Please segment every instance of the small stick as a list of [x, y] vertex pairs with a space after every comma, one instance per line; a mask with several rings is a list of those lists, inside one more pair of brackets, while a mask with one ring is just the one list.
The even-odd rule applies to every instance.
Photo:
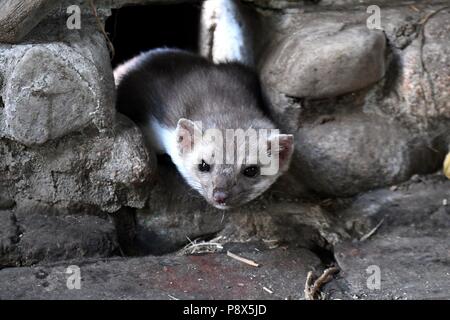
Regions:
[[384, 217], [370, 232], [361, 237], [359, 241], [364, 241], [371, 237], [379, 228], [382, 224], [384, 221]]
[[221, 251], [223, 248], [222, 244], [218, 242], [222, 237], [221, 236], [211, 240], [210, 242], [203, 242], [197, 243], [196, 241], [192, 241], [189, 237], [185, 236], [189, 242], [186, 246], [179, 251], [179, 254], [185, 255], [192, 254], [209, 252], [210, 253]]
[[263, 287], [263, 290], [269, 293], [269, 294], [273, 294], [273, 291], [267, 288], [268, 287]]
[[251, 260], [244, 258], [232, 253], [229, 251], [227, 251], [227, 256], [228, 256], [234, 259], [249, 265], [255, 267], [259, 267], [259, 264]]

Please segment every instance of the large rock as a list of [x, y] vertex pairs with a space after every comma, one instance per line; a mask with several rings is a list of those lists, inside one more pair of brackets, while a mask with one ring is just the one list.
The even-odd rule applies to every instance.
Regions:
[[0, 192], [3, 198], [13, 200], [21, 207], [27, 206], [26, 201], [37, 202], [63, 210], [75, 212], [94, 207], [101, 211], [114, 212], [124, 206], [143, 207], [147, 198], [152, 169], [154, 162], [145, 148], [141, 134], [137, 127], [128, 119], [121, 116], [111, 135], [100, 135], [90, 132], [84, 132], [67, 136], [60, 140], [48, 143], [45, 148], [28, 148], [6, 139], [0, 140], [0, 171], [4, 173], [0, 181]]
[[26, 145], [42, 144], [46, 142], [63, 136], [74, 131], [78, 131], [91, 126], [103, 131], [112, 126], [114, 111], [114, 83], [109, 62], [109, 55], [102, 35], [86, 26], [85, 30], [77, 32], [65, 38], [73, 44], [60, 42], [32, 45], [25, 44], [12, 47], [2, 45], [0, 50], [9, 62], [1, 67], [5, 77], [3, 83], [4, 87], [3, 92], [4, 110], [5, 128], [3, 134]]
[[274, 89], [285, 95], [301, 98], [320, 98], [337, 96], [346, 93], [353, 92], [371, 85], [381, 79], [385, 72], [385, 46], [386, 40], [384, 34], [377, 30], [370, 30], [365, 26], [344, 28], [345, 25], [336, 23], [302, 29], [280, 41], [276, 41], [267, 51], [266, 56], [261, 63], [261, 78], [265, 85]]
[[438, 169], [442, 165], [443, 153], [434, 149], [431, 142], [412, 135], [395, 123], [390, 123], [384, 119], [373, 116], [360, 115], [337, 117], [322, 124], [312, 127], [307, 126], [299, 130], [295, 137], [297, 152], [295, 159], [299, 165], [299, 172], [306, 185], [317, 192], [334, 196], [344, 196], [353, 195], [374, 188], [394, 184], [406, 180], [414, 173], [428, 173]]

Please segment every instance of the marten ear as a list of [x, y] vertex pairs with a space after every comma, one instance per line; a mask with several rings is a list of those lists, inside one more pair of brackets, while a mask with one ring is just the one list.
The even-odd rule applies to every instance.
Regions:
[[197, 124], [188, 119], [182, 118], [177, 122], [176, 135], [176, 140], [177, 148], [181, 155], [187, 153], [188, 153], [192, 150], [194, 145], [194, 141], [200, 141], [197, 139], [201, 139], [201, 128], [198, 127]]
[[[278, 156], [279, 162], [279, 168], [281, 172], [285, 171], [288, 167], [294, 150], [293, 135], [291, 134], [279, 134], [270, 138], [268, 142], [268, 151], [271, 156]], [[273, 146], [273, 151], [272, 149]]]

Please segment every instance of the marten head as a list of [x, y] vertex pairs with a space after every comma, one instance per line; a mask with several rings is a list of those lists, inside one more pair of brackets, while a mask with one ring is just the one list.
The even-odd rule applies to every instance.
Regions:
[[252, 128], [240, 129], [221, 129], [209, 128], [204, 131], [200, 124], [187, 119], [179, 119], [175, 133], [176, 145], [179, 156], [178, 163], [179, 170], [189, 184], [195, 189], [213, 206], [220, 209], [227, 209], [241, 205], [259, 196], [273, 184], [281, 174], [288, 169], [293, 151], [293, 136], [279, 133], [273, 129], [256, 129]]

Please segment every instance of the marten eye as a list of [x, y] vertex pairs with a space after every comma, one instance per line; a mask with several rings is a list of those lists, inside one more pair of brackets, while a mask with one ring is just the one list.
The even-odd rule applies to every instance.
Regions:
[[199, 171], [204, 172], [209, 172], [210, 170], [210, 165], [205, 162], [203, 159], [202, 161], [198, 166]]
[[253, 177], [257, 176], [260, 172], [260, 170], [258, 166], [250, 166], [246, 168], [245, 168], [243, 172], [244, 175], [248, 177]]

